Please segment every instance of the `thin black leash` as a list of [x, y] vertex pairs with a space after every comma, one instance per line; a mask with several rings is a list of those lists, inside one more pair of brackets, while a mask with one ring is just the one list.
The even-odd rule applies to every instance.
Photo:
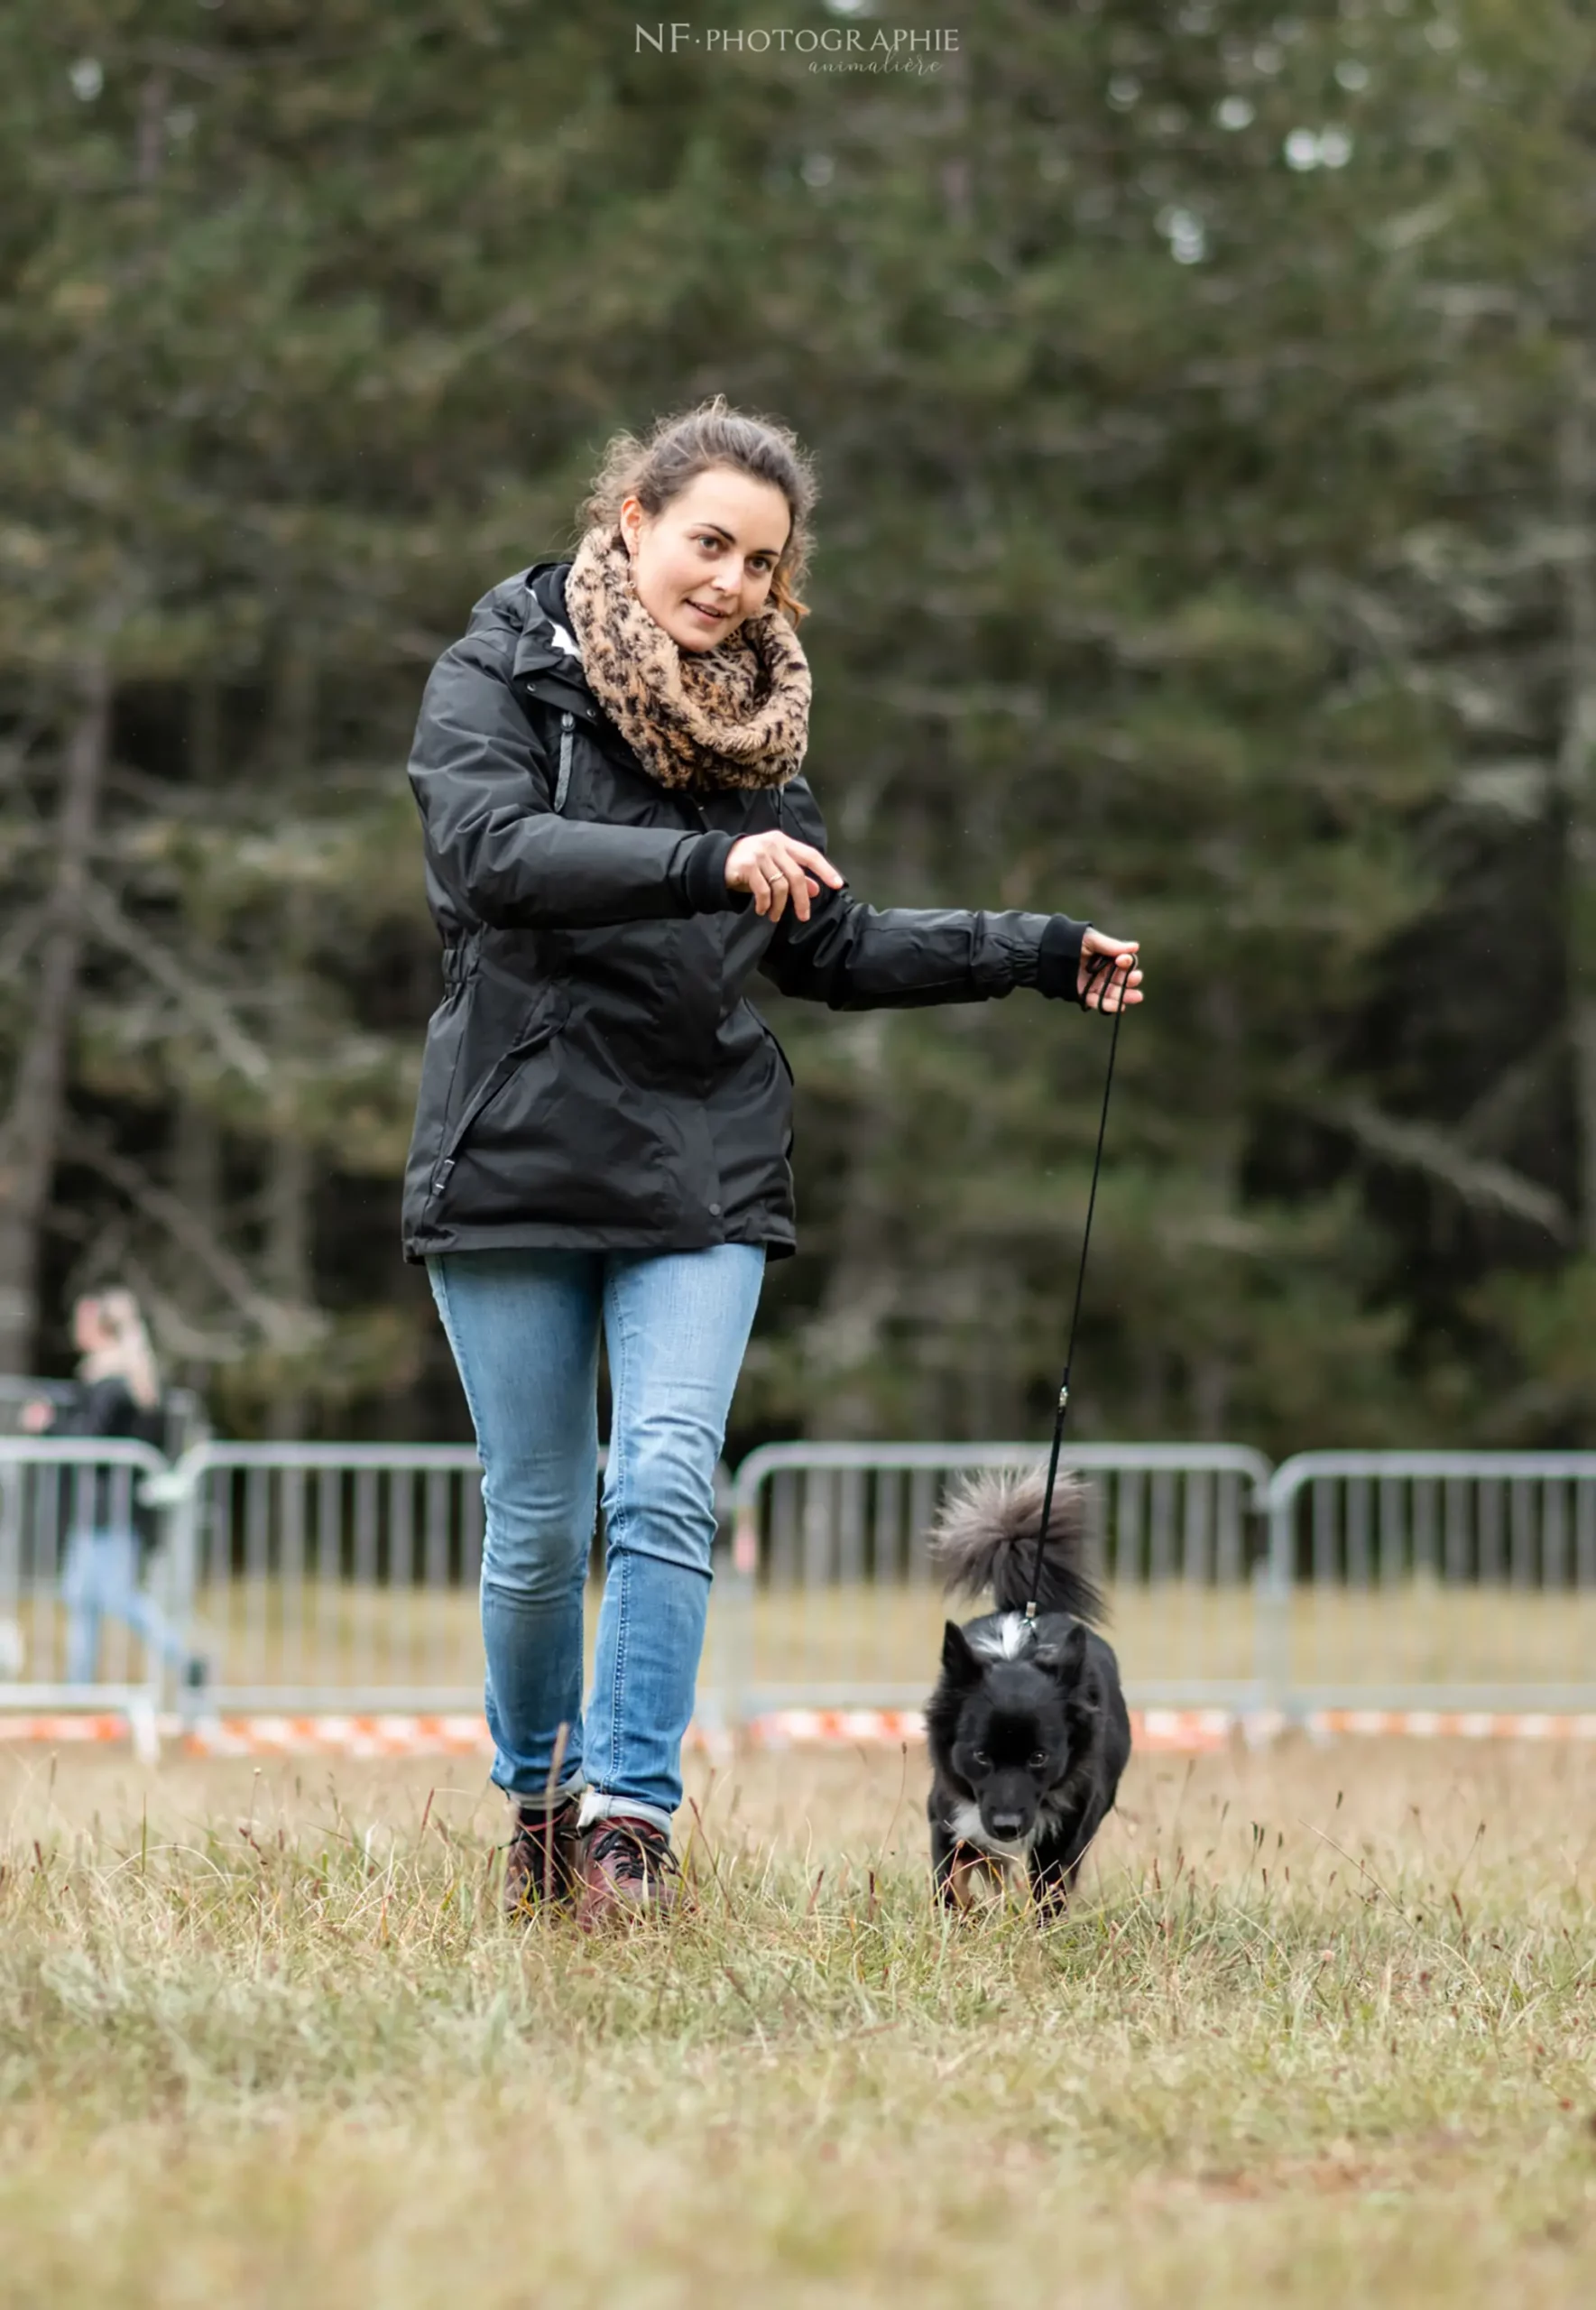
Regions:
[[[1027, 1622], [1035, 1622], [1044, 1557], [1070, 1396], [1070, 1381], [1081, 1311], [1090, 1242], [1101, 1169], [1118, 1043], [1135, 956], [1125, 957], [1126, 973], [1119, 1003], [1114, 1012], [1090, 1192], [1082, 1243], [1066, 1356], [1058, 1394], [1054, 1430], [1033, 1564], [1030, 1597], [1024, 1611]], [[1095, 985], [1106, 966], [1110, 985], [1120, 966], [1121, 956], [1095, 956], [1088, 966], [1087, 993]]]

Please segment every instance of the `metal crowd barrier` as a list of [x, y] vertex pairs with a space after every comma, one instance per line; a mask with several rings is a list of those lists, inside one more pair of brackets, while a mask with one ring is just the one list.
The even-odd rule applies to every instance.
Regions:
[[1582, 1713], [1596, 1709], [1596, 1453], [1333, 1452], [1302, 1455], [1281, 1465], [1269, 1485], [1270, 1541], [1265, 1620], [1276, 1704], [1294, 1717], [1327, 1708]]
[[[787, 1445], [757, 1449], [738, 1468], [733, 1575], [719, 1601], [737, 1677], [733, 1711], [743, 1718], [789, 1706], [905, 1708], [921, 1703], [935, 1679], [946, 1618], [981, 1610], [980, 1604], [949, 1605], [927, 1549], [928, 1530], [951, 1483], [977, 1469], [1044, 1464], [1047, 1447], [1029, 1442], [961, 1445]], [[1110, 1629], [1135, 1703], [1256, 1708], [1268, 1700], [1268, 1625], [1259, 1611], [1269, 1465], [1258, 1452], [1229, 1445], [1077, 1444], [1066, 1465], [1088, 1482], [1090, 1557], [1112, 1604]]]
[[[484, 1532], [480, 1465], [474, 1446], [283, 1444], [208, 1443], [186, 1455], [161, 1484], [171, 1514], [174, 1585], [189, 1604], [191, 1640], [210, 1664], [208, 1705], [213, 1712], [464, 1712], [480, 1708], [484, 1683], [478, 1597]], [[700, 1696], [707, 1713], [716, 1713], [718, 1651], [712, 1631]], [[595, 1551], [604, 1535], [595, 1501]], [[587, 1614], [590, 1649], [595, 1614]]]
[[480, 1704], [482, 1678], [476, 1600], [483, 1528], [479, 1464], [473, 1446], [207, 1443], [186, 1454], [164, 1482], [175, 1586], [188, 1603], [190, 1640], [208, 1662], [208, 1705], [218, 1712], [457, 1708]]
[[131, 1574], [140, 1606], [175, 1620], [182, 1604], [171, 1592], [171, 1559], [161, 1547], [144, 1559], [134, 1531], [134, 1490], [167, 1467], [154, 1449], [132, 1440], [2, 1436], [0, 1439], [0, 1709], [68, 1715], [90, 1711], [126, 1716], [141, 1748], [152, 1750], [163, 1677], [159, 1652], [142, 1640], [116, 1607]]
[[[475, 1712], [483, 1689], [477, 1590], [484, 1529], [479, 1466], [472, 1446], [202, 1443], [172, 1465], [134, 1442], [0, 1436], [0, 1712], [118, 1712], [151, 1727], [161, 1700], [215, 1712]], [[1067, 1460], [1089, 1484], [1090, 1557], [1112, 1608], [1109, 1629], [1135, 1703], [1312, 1715], [1326, 1710], [1596, 1713], [1596, 1454], [1315, 1453], [1271, 1469], [1259, 1454], [1233, 1446], [1079, 1444]], [[728, 1544], [720, 1550], [699, 1698], [704, 1720], [739, 1722], [781, 1708], [915, 1707], [933, 1682], [948, 1609], [926, 1541], [947, 1485], [973, 1469], [1039, 1464], [1046, 1447], [1033, 1443], [960, 1445], [783, 1445], [755, 1451], [724, 1485]], [[145, 1561], [143, 1593], [210, 1668], [198, 1696], [113, 1612], [104, 1616], [92, 1677], [71, 1675], [73, 1535], [130, 1526], [136, 1491], [164, 1511], [162, 1540]]]

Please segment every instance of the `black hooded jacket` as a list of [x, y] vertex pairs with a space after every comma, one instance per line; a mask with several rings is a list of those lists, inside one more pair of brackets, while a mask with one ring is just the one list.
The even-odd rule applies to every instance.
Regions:
[[822, 850], [826, 828], [805, 779], [776, 790], [672, 791], [648, 775], [587, 688], [566, 614], [566, 563], [542, 563], [503, 582], [475, 605], [467, 633], [440, 657], [427, 684], [409, 770], [424, 827], [427, 897], [443, 940], [444, 997], [429, 1023], [401, 1212], [405, 1259], [484, 1247], [572, 1248], [663, 1253], [745, 1242], [780, 1256], [794, 1249], [790, 1074], [778, 1043], [745, 994], [756, 969], [785, 993], [846, 1011], [986, 1000], [1024, 985], [1073, 998], [1084, 926], [1059, 915], [874, 909], [824, 889], [804, 924], [789, 912], [774, 926], [724, 880], [734, 841], [774, 826]]
[[[89, 1438], [101, 1437], [138, 1440], [163, 1452], [166, 1447], [165, 1412], [160, 1405], [147, 1409], [137, 1402], [126, 1380], [114, 1374], [91, 1381], [80, 1381], [54, 1402], [47, 1433], [53, 1437]], [[89, 1472], [79, 1466], [64, 1469], [60, 1477], [61, 1529], [69, 1530], [80, 1524], [103, 1530], [128, 1520], [144, 1550], [152, 1547], [159, 1535], [159, 1514], [140, 1502], [138, 1474], [98, 1466]]]

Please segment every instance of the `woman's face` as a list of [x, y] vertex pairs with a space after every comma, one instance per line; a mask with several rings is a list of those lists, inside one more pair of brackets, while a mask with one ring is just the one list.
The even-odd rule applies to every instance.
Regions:
[[106, 1344], [110, 1335], [103, 1314], [99, 1298], [92, 1295], [85, 1295], [75, 1301], [73, 1310], [73, 1342], [79, 1353], [89, 1354]]
[[659, 625], [682, 648], [701, 652], [715, 647], [765, 606], [776, 567], [790, 531], [790, 514], [786, 497], [778, 487], [732, 469], [717, 467], [703, 473], [651, 518], [635, 496], [627, 496], [619, 511], [622, 531], [631, 555], [637, 596]]

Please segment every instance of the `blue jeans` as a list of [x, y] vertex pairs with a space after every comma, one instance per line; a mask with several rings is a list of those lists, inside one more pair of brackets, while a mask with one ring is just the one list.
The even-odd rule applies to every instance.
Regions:
[[62, 1597], [68, 1612], [66, 1676], [70, 1684], [91, 1684], [97, 1677], [102, 1618], [107, 1616], [121, 1621], [152, 1651], [177, 1668], [188, 1665], [189, 1649], [140, 1584], [140, 1543], [131, 1529], [76, 1529], [68, 1538], [62, 1575]]
[[[428, 1259], [429, 1280], [463, 1383], [482, 1461], [485, 1529], [481, 1589], [487, 1723], [496, 1749], [493, 1779], [521, 1800], [545, 1799], [561, 1726], [567, 1730], [556, 1797], [583, 1792], [583, 1824], [617, 1813], [641, 1816], [667, 1827], [681, 1799], [680, 1746], [691, 1718], [706, 1615], [715, 1524], [713, 1477], [762, 1280], [763, 1248], [724, 1244], [704, 1252], [656, 1255], [513, 1250], [454, 1252]], [[593, 1695], [583, 1716], [583, 1605], [597, 1498], [597, 1378], [601, 1328], [608, 1348], [613, 1412], [604, 1499], [608, 1539]]]

